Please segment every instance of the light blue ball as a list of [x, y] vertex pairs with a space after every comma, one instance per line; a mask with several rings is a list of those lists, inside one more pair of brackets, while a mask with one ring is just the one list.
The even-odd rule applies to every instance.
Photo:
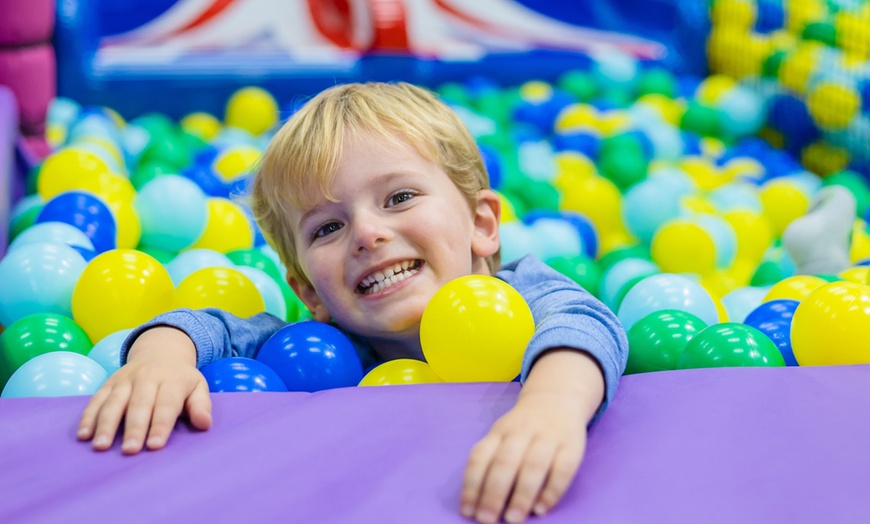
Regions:
[[201, 269], [215, 267], [236, 268], [235, 264], [225, 255], [213, 250], [199, 248], [201, 249], [193, 249], [182, 252], [165, 266], [176, 286], [188, 276], [192, 273]]
[[603, 302], [609, 307], [614, 308], [617, 296], [624, 285], [635, 278], [642, 276], [647, 276], [659, 273], [660, 269], [657, 265], [648, 260], [640, 258], [626, 258], [615, 263], [603, 274], [599, 290], [599, 295]]
[[177, 175], [162, 175], [148, 182], [140, 189], [134, 204], [140, 219], [142, 234], [140, 242], [143, 246], [157, 248], [172, 252], [177, 252], [193, 244], [202, 234], [206, 226], [208, 215], [207, 197], [197, 184], [187, 178]]
[[71, 299], [74, 287], [86, 264], [85, 260], [80, 253], [73, 248], [64, 244], [44, 242], [36, 242], [21, 246], [10, 252], [0, 261], [0, 325], [9, 326], [18, 319], [37, 313], [55, 313], [72, 318]]
[[534, 234], [529, 227], [519, 221], [512, 221], [500, 224], [501, 254], [501, 259], [506, 262], [509, 262], [523, 257], [535, 251], [537, 242]]
[[120, 359], [121, 345], [133, 329], [124, 329], [110, 334], [97, 342], [89, 352], [87, 356], [99, 364], [109, 376], [121, 367]]
[[556, 166], [554, 154], [552, 146], [548, 141], [526, 141], [518, 146], [518, 161], [520, 169], [527, 177], [534, 180], [550, 182], [553, 181], [556, 175]]
[[668, 183], [663, 183], [655, 178], [647, 178], [631, 187], [624, 195], [622, 209], [623, 222], [631, 233], [645, 244], [649, 244], [655, 232], [667, 221], [677, 217], [680, 212], [680, 203], [683, 193], [678, 187]]
[[747, 210], [759, 213], [763, 212], [763, 205], [761, 201], [757, 187], [747, 182], [741, 181], [735, 181], [719, 187], [709, 193], [709, 200], [719, 212], [723, 213], [736, 210]]
[[285, 319], [287, 316], [286, 302], [280, 288], [276, 282], [263, 271], [254, 267], [244, 266], [236, 266], [235, 269], [249, 278], [258, 290], [264, 301], [267, 312], [281, 319]]
[[18, 235], [10, 245], [8, 249], [10, 251], [24, 245], [40, 242], [63, 244], [73, 247], [79, 247], [93, 251], [94, 247], [91, 241], [86, 234], [74, 226], [63, 222], [41, 222], [33, 225]]
[[737, 322], [743, 322], [747, 316], [759, 306], [770, 289], [770, 286], [762, 287], [745, 286], [734, 290], [723, 296], [721, 301], [727, 312], [730, 321]]
[[150, 133], [142, 126], [135, 124], [129, 124], [121, 131], [121, 145], [125, 155], [128, 164], [132, 165], [136, 165], [141, 155], [150, 143], [151, 139]]
[[584, 246], [578, 230], [566, 220], [553, 218], [540, 218], [528, 227], [536, 239], [535, 248], [533, 252], [540, 261], [562, 256], [577, 256], [584, 253]]
[[747, 87], [738, 86], [722, 96], [716, 104], [722, 115], [722, 124], [727, 135], [736, 138], [753, 134], [760, 130], [767, 117], [767, 112], [763, 98]]
[[638, 62], [636, 58], [631, 55], [616, 49], [608, 49], [592, 53], [593, 64], [592, 71], [602, 87], [616, 87], [633, 88], [638, 79]]
[[81, 105], [71, 99], [63, 97], [57, 97], [50, 102], [46, 117], [46, 123], [50, 125], [59, 125], [64, 127], [68, 127], [77, 119], [81, 109]]
[[717, 324], [719, 320], [717, 307], [712, 298], [700, 284], [684, 276], [673, 274], [664, 273], [647, 277], [636, 284], [627, 292], [620, 305], [617, 316], [627, 331], [639, 320], [650, 313], [666, 309], [676, 309], [690, 313], [700, 318], [709, 326]]
[[30, 359], [15, 371], [0, 394], [1, 398], [54, 397], [84, 395], [93, 395], [108, 378], [106, 371], [95, 361], [78, 353], [62, 351], [53, 351]]
[[666, 122], [661, 123], [643, 128], [645, 134], [651, 142], [653, 150], [653, 157], [660, 160], [675, 161], [679, 160], [684, 154], [684, 142], [683, 137], [678, 129]]
[[9, 222], [12, 223], [28, 211], [39, 206], [44, 205], [45, 201], [39, 194], [32, 194], [24, 197], [15, 204], [10, 211]]
[[716, 266], [721, 269], [729, 267], [732, 265], [736, 256], [737, 244], [737, 236], [732, 226], [722, 218], [714, 215], [699, 215], [695, 219], [702, 228], [707, 231], [710, 236], [713, 240], [716, 251]]

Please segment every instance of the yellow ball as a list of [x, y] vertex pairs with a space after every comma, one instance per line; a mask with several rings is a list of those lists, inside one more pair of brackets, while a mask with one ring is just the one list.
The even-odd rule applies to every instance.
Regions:
[[795, 275], [797, 276], [788, 277], [775, 284], [764, 297], [763, 302], [782, 299], [802, 301], [814, 290], [819, 287], [825, 285], [827, 281], [819, 277], [808, 275]]
[[92, 342], [96, 343], [107, 335], [123, 329], [133, 328], [175, 307], [173, 283], [168, 272], [156, 259], [144, 253], [129, 249], [117, 249], [102, 253], [89, 262], [80, 276], [73, 291], [72, 300], [72, 311], [74, 320], [89, 336]]
[[822, 82], [810, 93], [807, 102], [809, 112], [819, 126], [826, 130], [834, 131], [846, 128], [859, 113], [861, 106], [861, 99], [860, 94], [837, 83]]
[[501, 211], [500, 222], [503, 223], [517, 221], [518, 219], [513, 203], [503, 194], [497, 191], [496, 192], [501, 204]]
[[679, 167], [691, 177], [699, 189], [706, 190], [714, 189], [730, 181], [722, 171], [716, 166], [714, 162], [707, 158], [699, 156], [687, 156], [679, 163]]
[[733, 26], [746, 29], [751, 28], [755, 21], [757, 15], [755, 3], [747, 0], [716, 0], [712, 5], [710, 16], [711, 22], [715, 25], [724, 25]]
[[202, 234], [188, 249], [203, 248], [225, 253], [241, 249], [248, 249], [252, 247], [254, 236], [251, 224], [241, 206], [225, 198], [214, 197], [207, 200], [208, 212], [206, 225]]
[[753, 158], [749, 157], [736, 157], [726, 162], [721, 168], [725, 177], [730, 180], [740, 177], [754, 179], [759, 179], [763, 177], [766, 171], [765, 167], [759, 162]]
[[481, 275], [469, 275], [451, 281], [436, 292], [425, 309], [420, 323], [420, 340], [425, 358], [438, 377], [448, 382], [504, 382], [513, 380], [520, 373], [523, 355], [535, 329], [535, 324], [531, 311], [522, 296], [504, 281], [493, 277]]
[[622, 110], [612, 110], [601, 113], [599, 120], [597, 124], [597, 128], [602, 135], [607, 136], [612, 136], [628, 129], [632, 127], [632, 121], [628, 113]]
[[808, 23], [823, 19], [826, 13], [827, 9], [821, 0], [787, 0], [784, 7], [786, 18], [786, 26], [795, 34], [801, 34], [803, 30]]
[[557, 133], [562, 132], [585, 130], [597, 130], [599, 116], [596, 108], [590, 105], [577, 103], [569, 105], [562, 109], [558, 115], [554, 125], [554, 129]]
[[769, 221], [764, 215], [747, 210], [739, 209], [724, 213], [723, 217], [733, 228], [737, 237], [737, 247], [736, 260], [745, 262], [749, 266], [754, 267], [760, 262], [773, 241], [773, 231]]
[[867, 223], [861, 218], [855, 220], [852, 230], [852, 239], [850, 251], [850, 262], [855, 263], [865, 259], [870, 258], [870, 234], [867, 229]]
[[793, 52], [786, 56], [782, 63], [778, 73], [778, 77], [781, 83], [786, 87], [797, 93], [801, 94], [805, 93], [809, 77], [817, 69], [819, 61], [818, 57], [821, 44], [802, 42]]
[[696, 90], [695, 94], [696, 100], [713, 108], [721, 97], [737, 87], [737, 81], [731, 77], [720, 74], [714, 74], [702, 80]]
[[117, 247], [123, 249], [133, 249], [137, 247], [141, 238], [141, 222], [132, 202], [115, 200], [106, 202], [112, 212], [116, 226], [116, 239]]
[[[870, 25], [870, 17], [863, 18], [847, 11], [841, 11], [834, 17], [834, 23], [838, 39], [838, 44], [847, 54], [865, 62], [870, 56], [870, 31], [867, 30]], [[870, 6], [870, 4], [865, 4], [865, 6]]]
[[764, 213], [770, 222], [775, 236], [779, 237], [790, 223], [797, 218], [803, 216], [809, 208], [810, 200], [802, 188], [787, 180], [774, 179], [764, 184], [760, 192]]
[[824, 177], [840, 171], [846, 168], [850, 162], [851, 156], [847, 149], [832, 145], [824, 140], [819, 140], [805, 147], [801, 153], [801, 162], [807, 169]]
[[202, 112], [195, 112], [184, 116], [180, 122], [180, 127], [185, 131], [205, 141], [211, 141], [220, 131], [222, 126], [220, 120], [208, 113]]
[[574, 179], [564, 190], [562, 202], [560, 207], [565, 210], [582, 213], [592, 221], [601, 236], [611, 231], [624, 229], [621, 213], [622, 196], [616, 185], [611, 181], [598, 175]]
[[260, 135], [274, 127], [278, 121], [278, 105], [273, 96], [267, 90], [257, 87], [251, 86], [236, 91], [227, 102], [225, 121], [228, 126], [244, 129], [256, 136]]
[[679, 208], [682, 215], [688, 216], [702, 214], [716, 214], [716, 210], [714, 205], [704, 195], [699, 193], [700, 194], [690, 194], [682, 197], [679, 201]]
[[[573, 151], [565, 151], [555, 154], [556, 170], [556, 179], [565, 174], [582, 177], [598, 174], [597, 169], [593, 161], [581, 153]], [[564, 187], [561, 188], [564, 192]]]
[[698, 224], [685, 219], [674, 219], [667, 222], [658, 229], [651, 240], [651, 259], [664, 273], [695, 273], [703, 276], [713, 271], [716, 263], [716, 248], [714, 240], [707, 230]]
[[543, 102], [549, 100], [552, 96], [553, 90], [551, 85], [542, 81], [530, 81], [521, 85], [519, 89], [519, 94], [522, 99], [531, 102]]
[[837, 275], [844, 280], [862, 284], [866, 284], [869, 276], [870, 276], [870, 267], [866, 266], [855, 266], [842, 271]]
[[219, 267], [211, 267], [198, 270], [187, 276], [179, 283], [176, 294], [179, 307], [192, 309], [215, 308], [223, 310], [242, 318], [246, 318], [265, 311], [265, 303], [255, 284], [243, 274], [235, 269]]
[[92, 184], [102, 175], [109, 174], [109, 169], [106, 163], [99, 156], [92, 152], [72, 147], [68, 147], [49, 155], [43, 163], [40, 169], [37, 181], [37, 190], [41, 197], [47, 201], [58, 194]]
[[870, 363], [870, 323], [867, 318], [870, 307], [870, 286], [851, 282], [833, 282], [816, 288], [798, 306], [792, 319], [791, 338], [794, 355], [801, 366], [863, 364]]
[[679, 101], [658, 93], [651, 93], [642, 96], [637, 99], [635, 103], [654, 108], [666, 122], [677, 127], [685, 111], [685, 105]]
[[262, 153], [260, 149], [256, 147], [247, 145], [231, 146], [217, 156], [213, 165], [214, 171], [226, 182], [248, 175], [256, 168]]
[[367, 373], [360, 382], [358, 386], [375, 386], [421, 384], [438, 383], [443, 382], [426, 362], [413, 359], [396, 359], [382, 363]]

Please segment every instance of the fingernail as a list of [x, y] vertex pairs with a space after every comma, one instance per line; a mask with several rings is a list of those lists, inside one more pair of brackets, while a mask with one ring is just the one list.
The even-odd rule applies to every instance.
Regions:
[[147, 440], [147, 444], [149, 448], [159, 447], [163, 443], [163, 439], [161, 437], [157, 436], [152, 436]]
[[463, 504], [460, 509], [460, 513], [466, 518], [470, 518], [474, 516], [474, 506], [470, 504]]
[[99, 435], [94, 438], [93, 442], [93, 446], [96, 447], [105, 447], [109, 445], [110, 443], [109, 438], [105, 435]]
[[129, 438], [123, 441], [122, 448], [124, 450], [134, 450], [138, 448], [138, 442], [135, 438]]
[[541, 503], [539, 503], [534, 506], [533, 511], [536, 516], [542, 516], [546, 514], [547, 509], [545, 505]]
[[479, 523], [484, 524], [494, 524], [498, 518], [494, 513], [487, 510], [482, 510], [477, 513], [476, 517]]
[[88, 436], [90, 432], [90, 428], [85, 426], [78, 428], [77, 436], [80, 438], [84, 438]]
[[505, 521], [510, 524], [519, 524], [524, 521], [524, 517], [523, 512], [515, 508], [512, 508], [507, 511], [505, 515]]

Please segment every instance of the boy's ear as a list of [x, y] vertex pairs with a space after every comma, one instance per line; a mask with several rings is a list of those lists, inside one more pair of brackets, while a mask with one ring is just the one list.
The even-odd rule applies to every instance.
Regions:
[[494, 191], [486, 189], [481, 191], [478, 196], [477, 205], [474, 215], [474, 230], [471, 249], [474, 255], [484, 258], [494, 255], [499, 250], [499, 226], [501, 210], [501, 202], [498, 196]]
[[331, 320], [331, 316], [328, 312], [311, 284], [306, 282], [302, 282], [287, 274], [287, 281], [294, 292], [308, 308], [312, 314], [313, 319], [319, 322], [327, 323]]

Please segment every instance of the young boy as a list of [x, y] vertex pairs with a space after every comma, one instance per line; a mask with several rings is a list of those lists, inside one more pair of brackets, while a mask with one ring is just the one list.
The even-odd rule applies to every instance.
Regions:
[[[476, 143], [455, 113], [425, 90], [406, 84], [358, 84], [333, 87], [312, 99], [282, 127], [265, 152], [252, 189], [252, 207], [262, 230], [287, 266], [287, 281], [318, 321], [331, 322], [349, 335], [361, 352], [382, 361], [398, 358], [423, 359], [418, 328], [425, 305], [439, 288], [452, 279], [469, 274], [494, 275], [499, 264], [499, 197], [488, 188], [488, 179]], [[496, 274], [523, 294], [533, 313], [537, 328], [525, 355], [522, 373], [524, 386], [515, 405], [472, 450], [466, 467], [459, 511], [483, 523], [524, 521], [530, 513], [543, 515], [559, 501], [575, 475], [585, 450], [587, 425], [611, 400], [626, 362], [628, 346], [624, 330], [612, 312], [571, 281], [530, 256], [505, 266]], [[216, 310], [178, 310], [159, 317], [131, 333], [121, 354], [126, 363], [94, 396], [82, 416], [78, 436], [100, 451], [110, 447], [123, 416], [125, 423], [122, 452], [130, 454], [163, 447], [178, 417], [185, 411], [194, 427], [208, 429], [211, 421], [208, 387], [198, 368], [216, 359], [234, 355], [253, 357], [262, 343], [285, 323], [265, 313], [243, 320]]]

